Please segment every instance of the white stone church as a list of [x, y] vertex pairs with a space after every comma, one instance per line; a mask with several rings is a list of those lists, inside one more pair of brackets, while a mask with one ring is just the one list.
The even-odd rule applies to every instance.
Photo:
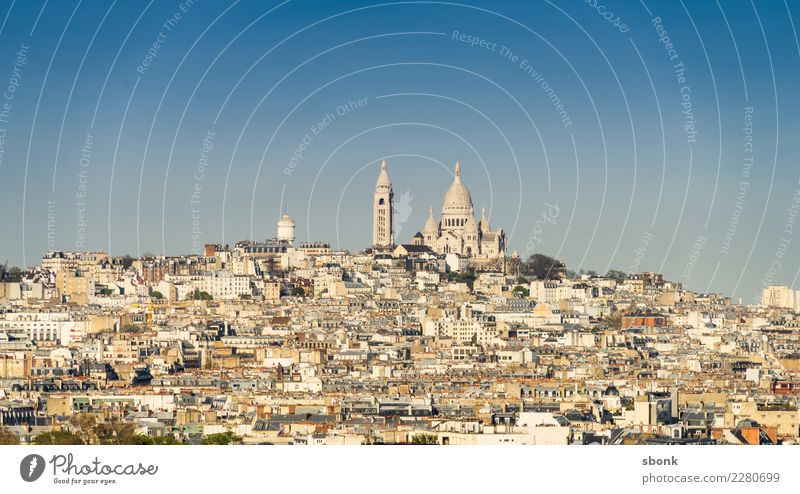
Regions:
[[[432, 251], [440, 255], [455, 254], [474, 260], [497, 260], [505, 257], [506, 239], [503, 229], [492, 231], [483, 207], [480, 222], [475, 221], [472, 199], [469, 190], [461, 179], [461, 168], [458, 161], [455, 166], [455, 178], [445, 194], [441, 214], [441, 220], [437, 221], [431, 208], [423, 232], [418, 232], [412, 239], [412, 245], [424, 245], [430, 247]], [[392, 186], [385, 160], [383, 161], [375, 190], [374, 199], [373, 248], [387, 248], [394, 245], [393, 222], [394, 207]]]

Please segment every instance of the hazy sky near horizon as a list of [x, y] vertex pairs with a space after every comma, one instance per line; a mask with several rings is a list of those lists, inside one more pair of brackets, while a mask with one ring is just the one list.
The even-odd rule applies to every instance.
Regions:
[[537, 251], [565, 260], [569, 269], [658, 271], [696, 291], [717, 291], [752, 302], [764, 284], [798, 285], [800, 262], [800, 178], [798, 129], [800, 52], [796, 30], [800, 7], [798, 1], [468, 1], [461, 2], [289, 1], [5, 1], [0, 3], [0, 209], [3, 213], [0, 259], [19, 265], [34, 265], [46, 250], [106, 250], [113, 254], [190, 253], [200, 244], [273, 237], [283, 200], [297, 223], [298, 241], [316, 240], [357, 251], [371, 242], [372, 194], [381, 159], [387, 159], [395, 193], [398, 242], [404, 242], [423, 227], [431, 205], [438, 216], [457, 159], [478, 214], [486, 206], [493, 228], [504, 227], [512, 249], [525, 256]]

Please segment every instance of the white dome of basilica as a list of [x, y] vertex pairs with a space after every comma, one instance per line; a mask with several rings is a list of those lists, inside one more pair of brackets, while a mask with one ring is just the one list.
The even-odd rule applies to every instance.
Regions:
[[443, 209], [443, 213], [452, 212], [457, 212], [472, 211], [473, 205], [470, 192], [461, 180], [461, 170], [460, 165], [457, 161], [455, 168], [455, 177], [453, 182], [448, 189], [444, 197]]

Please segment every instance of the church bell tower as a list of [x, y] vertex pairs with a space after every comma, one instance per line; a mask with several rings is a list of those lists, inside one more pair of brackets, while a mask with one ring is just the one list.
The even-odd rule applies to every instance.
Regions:
[[394, 245], [393, 217], [394, 213], [393, 202], [393, 193], [391, 181], [389, 177], [386, 161], [382, 160], [379, 176], [375, 187], [374, 198], [373, 232], [372, 243], [374, 248], [388, 247]]

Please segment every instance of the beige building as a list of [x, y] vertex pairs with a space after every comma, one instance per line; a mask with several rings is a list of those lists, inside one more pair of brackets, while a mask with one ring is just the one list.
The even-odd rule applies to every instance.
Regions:
[[725, 426], [729, 428], [736, 427], [742, 420], [749, 419], [756, 421], [760, 426], [777, 428], [777, 436], [797, 438], [800, 425], [800, 416], [796, 407], [792, 406], [777, 406], [761, 404], [754, 402], [731, 402], [726, 405], [725, 420]]
[[761, 304], [768, 307], [786, 308], [795, 310], [798, 307], [797, 300], [800, 295], [800, 292], [797, 292], [786, 286], [779, 286], [774, 285], [763, 288], [762, 292], [761, 299]]
[[61, 297], [65, 297], [78, 303], [88, 303], [88, 295], [93, 295], [94, 289], [94, 280], [84, 272], [76, 270], [62, 269], [56, 273], [56, 282], [57, 296]]

